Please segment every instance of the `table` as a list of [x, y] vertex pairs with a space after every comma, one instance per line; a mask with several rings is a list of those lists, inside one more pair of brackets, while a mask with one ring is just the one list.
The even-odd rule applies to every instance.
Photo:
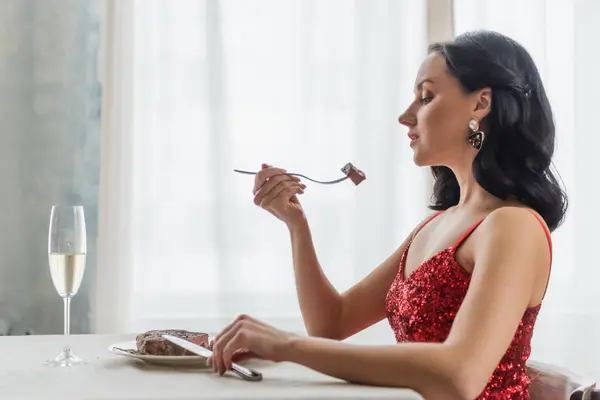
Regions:
[[295, 364], [252, 361], [246, 365], [263, 373], [263, 382], [247, 382], [230, 373], [222, 378], [208, 370], [154, 366], [131, 358], [115, 355], [107, 351], [109, 345], [120, 342], [134, 340], [135, 335], [73, 335], [70, 341], [75, 354], [87, 360], [89, 364], [68, 368], [50, 367], [43, 365], [43, 361], [53, 357], [60, 351], [63, 341], [61, 336], [45, 335], [13, 336], [0, 337], [0, 399], [46, 399], [61, 400], [65, 399], [108, 400], [164, 399], [175, 400], [202, 399], [402, 399], [423, 399], [413, 390], [352, 385], [329, 377]]

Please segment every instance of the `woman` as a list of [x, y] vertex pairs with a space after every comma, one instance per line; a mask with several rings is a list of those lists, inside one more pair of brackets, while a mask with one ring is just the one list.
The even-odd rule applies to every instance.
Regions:
[[[265, 165], [255, 179], [254, 202], [286, 223], [290, 231], [297, 288], [303, 318], [310, 337], [303, 337], [283, 332], [247, 316], [241, 316], [216, 337], [214, 357], [209, 361], [221, 375], [246, 348], [251, 356], [298, 363], [331, 376], [357, 383], [412, 388], [428, 399], [529, 399], [526, 369], [533, 329], [549, 279], [552, 255], [550, 234], [563, 220], [568, 200], [550, 169], [554, 149], [555, 131], [551, 108], [534, 62], [524, 48], [507, 37], [491, 32], [467, 33], [448, 43], [432, 45], [416, 79], [414, 100], [398, 120], [406, 128], [417, 166], [431, 166], [435, 180], [432, 209], [438, 211], [418, 225], [394, 253], [368, 276], [340, 295], [326, 279], [317, 259], [308, 224], [296, 195], [302, 194], [305, 188], [299, 180], [285, 175], [285, 170]], [[391, 346], [356, 346], [340, 341], [387, 317], [399, 343]]]

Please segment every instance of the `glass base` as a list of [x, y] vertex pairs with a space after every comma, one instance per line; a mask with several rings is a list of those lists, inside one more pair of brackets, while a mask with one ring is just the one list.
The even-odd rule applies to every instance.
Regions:
[[51, 366], [66, 367], [80, 365], [85, 364], [84, 360], [76, 356], [70, 348], [65, 348], [54, 360], [46, 360], [45, 365]]

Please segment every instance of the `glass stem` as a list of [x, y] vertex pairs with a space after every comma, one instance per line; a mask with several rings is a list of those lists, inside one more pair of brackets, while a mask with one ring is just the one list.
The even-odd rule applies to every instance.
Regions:
[[64, 347], [65, 351], [70, 350], [70, 314], [71, 296], [63, 296], [64, 308], [64, 333], [65, 345]]

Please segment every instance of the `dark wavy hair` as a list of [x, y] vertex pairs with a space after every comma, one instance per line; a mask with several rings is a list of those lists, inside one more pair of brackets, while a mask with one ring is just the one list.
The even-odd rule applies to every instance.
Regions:
[[[491, 194], [501, 199], [510, 199], [518, 201], [533, 209], [541, 215], [552, 232], [562, 223], [567, 209], [567, 194], [561, 187], [551, 169], [555, 143], [555, 126], [550, 105], [538, 71], [529, 53], [517, 42], [499, 33], [487, 31], [477, 31], [460, 35], [450, 42], [433, 44], [429, 48], [429, 53], [437, 53], [444, 57], [450, 74], [457, 78], [467, 94], [488, 87], [492, 90], [491, 111], [482, 122], [482, 129], [485, 133], [485, 140], [473, 162], [473, 174], [478, 183]], [[458, 203], [460, 192], [456, 176], [447, 166], [432, 166], [432, 171], [435, 181], [430, 209], [444, 210]]]

